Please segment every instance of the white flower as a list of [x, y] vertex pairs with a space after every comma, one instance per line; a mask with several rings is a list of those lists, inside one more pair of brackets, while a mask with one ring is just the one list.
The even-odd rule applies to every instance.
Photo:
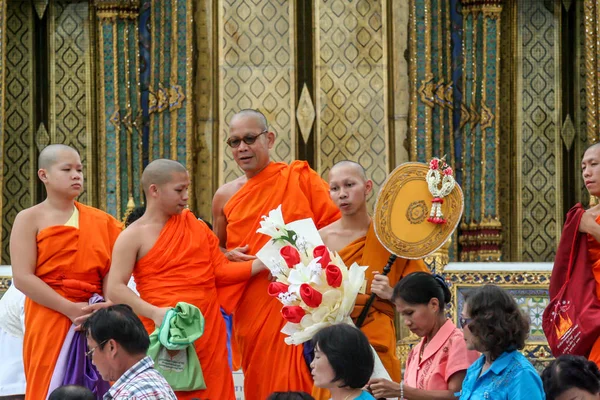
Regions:
[[280, 301], [286, 306], [290, 306], [293, 305], [299, 300], [297, 295], [294, 293], [286, 292], [282, 292], [277, 296]]
[[322, 269], [318, 263], [318, 258], [310, 261], [309, 265], [305, 265], [301, 263], [297, 265], [289, 271], [288, 280], [290, 284], [289, 291], [292, 292], [299, 293], [299, 289], [302, 284], [310, 284], [321, 285], [322, 283], [321, 275]]
[[257, 233], [261, 233], [274, 238], [278, 238], [285, 233], [285, 223], [283, 218], [281, 208], [281, 204], [275, 209], [270, 211], [268, 216], [263, 216], [260, 222], [260, 227], [257, 231]]

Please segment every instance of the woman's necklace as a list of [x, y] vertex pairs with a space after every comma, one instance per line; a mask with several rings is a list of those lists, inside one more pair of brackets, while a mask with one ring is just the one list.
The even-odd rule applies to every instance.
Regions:
[[[353, 399], [359, 396], [355, 393], [352, 393], [348, 395], [343, 399], [346, 400]], [[362, 390], [361, 391], [362, 393]]]

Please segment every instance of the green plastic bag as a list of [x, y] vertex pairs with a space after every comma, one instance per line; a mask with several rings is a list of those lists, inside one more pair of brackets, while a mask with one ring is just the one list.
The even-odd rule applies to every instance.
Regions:
[[[193, 343], [202, 336], [204, 329], [204, 317], [198, 308], [187, 303], [179, 302], [176, 307], [168, 311], [160, 327], [150, 335], [150, 346], [147, 353], [153, 360], [155, 369], [160, 372], [175, 391], [188, 391], [206, 389], [206, 386], [202, 371]], [[166, 350], [180, 350], [172, 357]]]

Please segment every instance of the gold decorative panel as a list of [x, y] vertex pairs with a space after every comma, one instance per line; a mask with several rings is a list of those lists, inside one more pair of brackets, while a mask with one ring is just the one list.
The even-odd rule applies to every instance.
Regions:
[[325, 178], [332, 164], [345, 159], [359, 162], [366, 170], [368, 175], [374, 182], [375, 189], [370, 197], [370, 203], [386, 178], [389, 167], [389, 143], [387, 81], [387, 2], [359, 0], [352, 2], [337, 0], [332, 1], [320, 0], [315, 2], [314, 20], [315, 28], [315, 85], [316, 109], [317, 169]]
[[2, 264], [10, 264], [9, 245], [9, 240], [13, 222], [17, 213], [23, 209], [31, 206], [35, 203], [36, 173], [36, 149], [34, 141], [34, 133], [36, 129], [34, 119], [34, 105], [35, 93], [33, 73], [33, 26], [34, 10], [29, 2], [8, 2], [6, 32], [7, 38], [5, 99], [3, 145], [3, 178], [4, 186], [2, 192]]
[[92, 205], [96, 200], [95, 180], [93, 156], [93, 135], [95, 131], [94, 116], [95, 102], [93, 96], [94, 91], [93, 66], [93, 42], [90, 29], [90, 11], [88, 1], [54, 0], [49, 4], [49, 46], [50, 94], [49, 131], [52, 143], [63, 143], [79, 150], [84, 167], [85, 181], [85, 189], [79, 198], [81, 202]]
[[222, 0], [218, 2], [219, 40], [219, 108], [220, 121], [219, 146], [219, 184], [230, 181], [242, 174], [224, 143], [228, 135], [228, 121], [240, 109], [255, 108], [264, 113], [269, 123], [269, 128], [277, 134], [276, 144], [271, 152], [272, 160], [289, 162], [295, 158], [296, 149], [295, 64], [295, 14], [296, 2], [292, 0]]
[[517, 254], [521, 255], [522, 261], [553, 261], [562, 224], [563, 210], [560, 192], [562, 187], [561, 169], [562, 163], [562, 140], [560, 136], [561, 120], [561, 98], [559, 54], [561, 33], [560, 26], [560, 2], [553, 2], [554, 10], [547, 8], [544, 2], [525, 1], [518, 3], [518, 29], [517, 56], [520, 61], [517, 74], [517, 136], [516, 140], [517, 156], [516, 162], [517, 198], [521, 201], [514, 229], [522, 235], [518, 243]]
[[197, 62], [195, 66], [195, 77], [194, 100], [196, 127], [195, 125], [196, 139], [194, 143], [194, 170], [193, 174], [196, 204], [192, 206], [193, 211], [203, 218], [209, 220], [212, 214], [211, 209], [214, 187], [217, 175], [216, 150], [216, 142], [215, 138], [218, 127], [216, 103], [217, 103], [216, 75], [213, 67], [216, 56], [214, 27], [212, 17], [214, 8], [212, 0], [201, 0], [197, 6], [194, 17], [197, 48]]

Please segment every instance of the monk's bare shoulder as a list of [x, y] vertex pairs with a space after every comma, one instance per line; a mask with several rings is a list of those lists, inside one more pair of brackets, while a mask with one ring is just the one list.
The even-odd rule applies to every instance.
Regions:
[[339, 236], [340, 232], [340, 225], [339, 221], [336, 221], [320, 229], [319, 233], [325, 245], [329, 247], [330, 243], [337, 237]]
[[222, 209], [229, 199], [239, 191], [247, 181], [246, 175], [243, 175], [230, 182], [226, 183], [219, 188], [216, 192], [213, 198], [213, 205], [216, 203]]
[[37, 222], [43, 207], [42, 208], [42, 204], [38, 204], [21, 211], [17, 214], [14, 221], [14, 225], [25, 225], [31, 228], [35, 226], [37, 231]]

